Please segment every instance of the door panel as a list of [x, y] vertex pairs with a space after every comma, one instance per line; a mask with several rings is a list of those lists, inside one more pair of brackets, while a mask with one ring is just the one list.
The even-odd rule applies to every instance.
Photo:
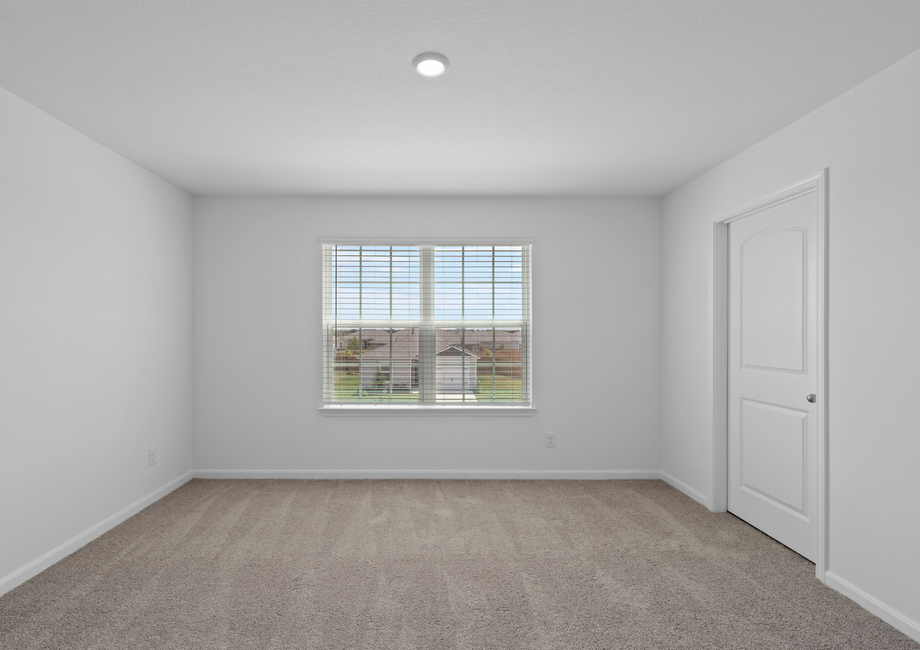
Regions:
[[762, 498], [806, 516], [807, 504], [807, 412], [774, 404], [768, 404], [742, 398], [741, 427], [741, 486]]
[[816, 498], [817, 472], [816, 406], [806, 401], [806, 396], [817, 391], [817, 194], [811, 191], [729, 223], [729, 283], [728, 452], [729, 459], [728, 510], [812, 561], [817, 556]]
[[742, 365], [746, 367], [800, 372], [805, 370], [805, 293], [803, 284], [805, 255], [805, 234], [802, 230], [782, 228], [762, 232], [742, 243], [739, 251], [741, 266], [740, 290], [742, 326], [740, 330], [742, 338]]

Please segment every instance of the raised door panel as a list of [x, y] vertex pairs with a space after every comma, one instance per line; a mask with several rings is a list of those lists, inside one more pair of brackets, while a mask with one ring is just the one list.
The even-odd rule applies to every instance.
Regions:
[[740, 435], [741, 457], [741, 487], [757, 497], [794, 513], [807, 516], [807, 480], [808, 452], [807, 437], [807, 411], [742, 398]]
[[743, 243], [740, 248], [741, 278], [741, 337], [742, 367], [803, 373], [806, 369], [805, 295], [805, 233], [802, 229], [780, 227], [760, 233]]

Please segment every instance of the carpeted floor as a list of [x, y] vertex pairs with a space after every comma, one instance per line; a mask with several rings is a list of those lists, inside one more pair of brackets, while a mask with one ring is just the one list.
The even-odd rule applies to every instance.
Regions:
[[420, 649], [567, 649], [765, 648], [918, 649], [919, 645], [816, 580], [812, 564], [729, 514], [713, 514], [661, 481], [460, 481], [408, 480], [324, 481], [270, 480], [194, 480], [0, 599], [0, 645], [3, 649], [62, 648], [137, 649]]

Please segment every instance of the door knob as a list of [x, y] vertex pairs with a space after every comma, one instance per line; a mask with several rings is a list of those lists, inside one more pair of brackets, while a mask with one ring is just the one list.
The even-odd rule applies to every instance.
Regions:
[[807, 395], [806, 400], [811, 403], [816, 403], [817, 399], [815, 394], [811, 394]]

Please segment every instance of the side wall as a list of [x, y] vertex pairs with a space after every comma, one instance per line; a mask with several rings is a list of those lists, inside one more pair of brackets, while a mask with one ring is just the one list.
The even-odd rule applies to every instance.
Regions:
[[[660, 371], [660, 201], [653, 199], [632, 200], [311, 198], [195, 198], [195, 450], [196, 476], [659, 476]], [[321, 236], [533, 236], [534, 395], [538, 413], [532, 417], [323, 417], [317, 410], [321, 403]], [[544, 447], [544, 433], [557, 433], [556, 449]]]
[[829, 395], [823, 396], [829, 407], [829, 583], [920, 640], [920, 472], [916, 471], [920, 450], [920, 301], [917, 297], [920, 281], [920, 57], [917, 52], [821, 108], [667, 196], [664, 200], [663, 423], [662, 471], [710, 498], [712, 469], [711, 276], [712, 219], [716, 213], [824, 168], [829, 168]]
[[[90, 540], [189, 475], [192, 467], [191, 355], [192, 197], [0, 88], [0, 422], [0, 595]], [[147, 448], [158, 448], [157, 465], [148, 468]]]

